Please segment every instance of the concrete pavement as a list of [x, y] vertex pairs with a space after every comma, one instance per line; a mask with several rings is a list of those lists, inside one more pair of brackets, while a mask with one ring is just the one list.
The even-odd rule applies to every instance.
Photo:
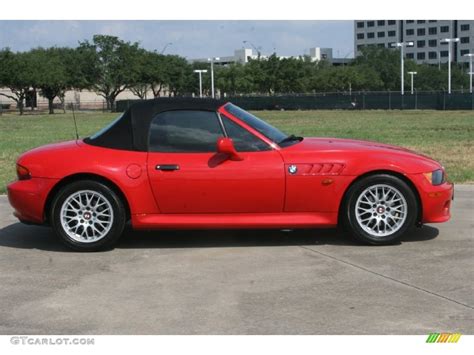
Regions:
[[452, 220], [445, 224], [431, 225], [412, 231], [399, 245], [376, 247], [356, 245], [345, 235], [334, 230], [306, 230], [290, 232], [270, 231], [203, 231], [127, 232], [117, 248], [109, 252], [82, 254], [69, 251], [58, 242], [49, 228], [23, 225], [16, 221], [4, 196], [0, 196], [0, 334], [424, 334], [435, 332], [449, 332], [474, 333], [474, 186], [456, 186]]

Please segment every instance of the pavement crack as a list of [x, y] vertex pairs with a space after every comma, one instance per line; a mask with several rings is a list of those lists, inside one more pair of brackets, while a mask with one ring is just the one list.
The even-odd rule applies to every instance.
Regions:
[[364, 271], [383, 278], [403, 285], [423, 292], [431, 295], [465, 307], [474, 310], [474, 307], [437, 293], [423, 288], [394, 278], [374, 271], [353, 263], [346, 261], [325, 253], [315, 250], [303, 245], [299, 245], [300, 248], [304, 249], [339, 262]]

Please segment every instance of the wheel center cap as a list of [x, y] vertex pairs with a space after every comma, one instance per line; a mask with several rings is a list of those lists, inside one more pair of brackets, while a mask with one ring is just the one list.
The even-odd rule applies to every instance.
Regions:
[[378, 208], [377, 206], [377, 213], [382, 214], [385, 212], [385, 208], [383, 206], [379, 206]]
[[91, 213], [89, 212], [84, 212], [83, 217], [85, 220], [90, 220], [91, 216]]

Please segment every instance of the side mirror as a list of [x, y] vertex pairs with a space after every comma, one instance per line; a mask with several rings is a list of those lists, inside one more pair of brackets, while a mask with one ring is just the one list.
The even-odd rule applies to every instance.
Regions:
[[233, 143], [232, 139], [223, 137], [222, 137], [217, 140], [217, 152], [219, 153], [226, 154], [230, 160], [237, 161], [239, 161], [244, 160], [243, 159], [236, 150]]

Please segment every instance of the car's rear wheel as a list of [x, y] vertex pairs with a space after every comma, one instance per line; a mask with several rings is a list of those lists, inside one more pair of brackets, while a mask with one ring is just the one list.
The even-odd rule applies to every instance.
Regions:
[[108, 186], [96, 181], [87, 180], [83, 181], [77, 181], [63, 187], [55, 197], [52, 204], [51, 219], [52, 226], [61, 241], [71, 248], [78, 251], [97, 251], [112, 247], [122, 234], [126, 219], [126, 212], [120, 197]]
[[348, 191], [345, 199], [344, 223], [356, 239], [365, 243], [376, 244], [390, 244], [398, 241], [403, 234], [411, 227], [415, 225], [418, 211], [417, 200], [415, 194], [405, 181], [395, 176], [386, 174], [379, 174], [366, 177], [354, 183]]

